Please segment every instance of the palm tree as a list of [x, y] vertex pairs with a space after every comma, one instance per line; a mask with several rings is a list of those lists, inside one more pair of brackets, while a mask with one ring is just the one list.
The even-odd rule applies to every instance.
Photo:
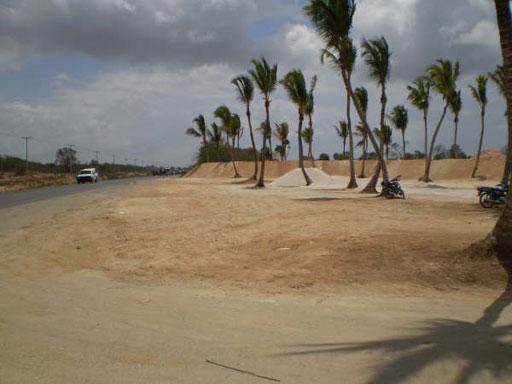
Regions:
[[[503, 66], [497, 66], [496, 70], [492, 73], [488, 73], [489, 78], [496, 84], [499, 90], [500, 94], [507, 100], [506, 95], [506, 77], [505, 70]], [[512, 165], [512, 156], [508, 155], [506, 159], [505, 165], [502, 178], [501, 183], [504, 184], [508, 183], [509, 175], [511, 175]], [[512, 132], [509, 136], [508, 145], [508, 154], [512, 153]], [[505, 115], [509, 118], [509, 124], [512, 124], [512, 120], [510, 117], [510, 113], [506, 111]]]
[[481, 130], [479, 143], [475, 165], [472, 174], [472, 178], [476, 178], [476, 173], [478, 169], [483, 143], [484, 134], [485, 130], [485, 117], [487, 101], [487, 85], [488, 79], [485, 75], [481, 75], [476, 78], [476, 86], [469, 85], [470, 92], [475, 99], [479, 105], [481, 110]]
[[431, 81], [432, 89], [441, 96], [444, 102], [444, 106], [441, 116], [433, 134], [427, 158], [427, 163], [424, 176], [420, 178], [420, 181], [427, 182], [431, 182], [430, 173], [434, 150], [436, 140], [445, 117], [448, 109], [456, 92], [456, 81], [460, 74], [460, 68], [458, 60], [455, 64], [448, 60], [438, 60], [437, 63], [428, 68], [428, 74]]
[[236, 87], [239, 101], [246, 105], [246, 114], [249, 128], [251, 143], [253, 149], [254, 161], [254, 171], [253, 175], [250, 180], [256, 181], [258, 173], [258, 153], [256, 147], [253, 130], [251, 118], [251, 112], [250, 105], [253, 100], [254, 96], [254, 86], [250, 78], [246, 76], [242, 75], [233, 79], [231, 83]]
[[[186, 134], [190, 136], [198, 138], [202, 138], [202, 143], [204, 148], [206, 148], [207, 144], [207, 140], [208, 130], [206, 126], [205, 117], [201, 114], [192, 121], [196, 125], [196, 129], [191, 127], [186, 130]], [[208, 157], [208, 152], [207, 155]], [[207, 162], [209, 161], [208, 159]]]
[[427, 168], [428, 138], [428, 114], [430, 106], [430, 97], [431, 83], [429, 78], [425, 76], [420, 76], [410, 85], [407, 88], [409, 91], [408, 99], [411, 104], [419, 110], [423, 112], [424, 128], [424, 143], [425, 165], [425, 169]]
[[282, 143], [276, 147], [276, 152], [281, 156], [281, 161], [286, 160], [287, 156], [287, 149], [290, 143], [288, 138], [289, 134], [289, 126], [287, 122], [283, 122], [276, 125], [274, 136]]
[[[271, 102], [270, 96], [275, 91], [277, 83], [277, 65], [270, 66], [264, 57], [259, 60], [252, 60], [253, 69], [249, 71], [249, 73], [263, 96], [266, 115], [266, 126], [271, 131], [269, 110]], [[265, 186], [264, 182], [265, 168], [265, 159], [267, 151], [266, 143], [268, 135], [264, 134], [263, 141], [261, 161], [261, 168], [259, 178], [255, 187], [263, 188]], [[270, 146], [270, 152], [272, 152], [272, 148]]]
[[[389, 46], [385, 38], [381, 36], [382, 37], [370, 40], [364, 40], [362, 44], [362, 55], [368, 67], [370, 78], [377, 82], [381, 92], [380, 132], [382, 131], [385, 124], [386, 108], [387, 103], [386, 86], [390, 76], [390, 61], [391, 53], [389, 49]], [[366, 193], [376, 193], [376, 187], [381, 169], [379, 162], [369, 183], [362, 191]], [[380, 149], [382, 153], [383, 147], [382, 140], [380, 140]]]
[[312, 117], [314, 113], [314, 90], [316, 87], [317, 79], [316, 75], [311, 79], [310, 87], [308, 93], [308, 98], [306, 106], [305, 113], [308, 117], [309, 123], [309, 127], [304, 130], [303, 134], [304, 139], [306, 139], [305, 134], [309, 140], [309, 142], [306, 141], [309, 147], [308, 154], [309, 159], [311, 160], [314, 168], [314, 160], [312, 152], [312, 147], [314, 135]]
[[380, 138], [382, 141], [385, 149], [386, 159], [387, 160], [389, 160], [389, 148], [392, 143], [392, 130], [390, 126], [388, 125], [384, 125], [383, 130], [384, 131], [379, 132], [380, 136]]
[[222, 130], [214, 121], [211, 125], [211, 130], [208, 130], [208, 137], [210, 141], [216, 145], [217, 162], [219, 159], [219, 148], [222, 141]]
[[[512, 155], [510, 148], [512, 140], [512, 18], [509, 0], [495, 0], [495, 4], [500, 35], [500, 40], [505, 71], [505, 88], [507, 91], [507, 98], [509, 145], [509, 150], [507, 156], [509, 160]], [[512, 255], [512, 195], [509, 194], [505, 207], [493, 233], [496, 243], [496, 248], [500, 256], [510, 268], [510, 255]]]
[[450, 108], [454, 117], [454, 133], [452, 149], [452, 157], [456, 159], [459, 149], [457, 143], [458, 131], [459, 117], [461, 110], [462, 106], [462, 102], [461, 91], [456, 91], [452, 100], [450, 104]]
[[284, 78], [281, 83], [287, 92], [290, 99], [296, 106], [298, 110], [299, 119], [298, 126], [298, 138], [299, 160], [299, 166], [304, 176], [307, 186], [311, 185], [312, 181], [306, 172], [304, 167], [302, 135], [302, 129], [305, 113], [309, 99], [309, 94], [306, 85], [303, 73], [299, 70], [291, 70]]
[[357, 147], [361, 147], [362, 149], [362, 163], [361, 174], [357, 177], [362, 178], [366, 178], [365, 172], [368, 144], [368, 134], [367, 132], [361, 124], [356, 125], [356, 131], [355, 135], [361, 138], [361, 139], [356, 145]]
[[395, 127], [396, 129], [401, 131], [402, 135], [403, 150], [403, 154], [402, 159], [405, 160], [406, 158], [406, 149], [405, 132], [407, 128], [408, 122], [408, 111], [403, 105], [399, 105], [394, 107], [390, 116], [389, 117], [391, 122]]
[[309, 0], [309, 2], [304, 8], [304, 12], [309, 18], [326, 45], [322, 52], [322, 58], [329, 60], [332, 65], [340, 72], [348, 95], [353, 101], [364, 128], [368, 133], [369, 138], [375, 150], [383, 171], [383, 177], [385, 181], [389, 181], [388, 170], [378, 144], [373, 134], [367, 121], [367, 117], [358, 103], [355, 98], [349, 73], [350, 67], [354, 60], [355, 55], [355, 51], [350, 34], [352, 27], [353, 18], [356, 10], [355, 0]]
[[303, 130], [302, 134], [302, 138], [307, 145], [308, 145], [308, 151], [307, 158], [312, 161], [314, 162], [312, 151], [312, 145], [314, 136], [314, 132], [312, 128], [308, 127], [307, 127]]
[[[235, 145], [235, 140], [237, 132], [240, 128], [240, 120], [238, 115], [233, 115], [227, 106], [224, 105], [217, 108], [214, 113], [214, 117], [221, 121], [221, 129], [225, 132], [228, 139], [228, 144], [230, 151], [231, 158], [234, 170], [234, 178], [239, 178], [240, 176], [237, 169], [235, 161], [234, 149]], [[232, 138], [232, 147], [230, 146], [229, 141]]]
[[334, 126], [335, 129], [338, 136], [342, 139], [343, 143], [343, 159], [346, 159], [346, 143], [347, 139], [349, 136], [349, 132], [348, 123], [345, 121], [339, 121], [339, 126]]

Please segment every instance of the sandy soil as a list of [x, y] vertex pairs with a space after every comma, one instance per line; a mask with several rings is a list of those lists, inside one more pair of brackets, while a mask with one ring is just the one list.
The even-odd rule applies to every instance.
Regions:
[[[453, 289], [463, 286], [501, 286], [506, 275], [494, 260], [472, 259], [464, 254], [465, 249], [488, 234], [496, 221], [498, 210], [482, 210], [476, 202], [475, 190], [466, 183], [437, 184], [435, 188], [406, 183], [406, 190], [409, 197], [406, 201], [387, 201], [370, 196], [336, 189], [270, 188], [264, 191], [252, 190], [249, 184], [235, 184], [230, 180], [214, 180], [183, 179], [179, 181], [163, 181], [151, 187], [139, 186], [85, 207], [64, 212], [41, 225], [28, 226], [0, 239], [4, 259], [19, 259], [21, 267], [28, 270], [55, 269], [74, 271], [85, 269], [104, 271], [119, 279], [139, 279], [146, 282], [189, 281], [254, 288], [272, 292], [300, 290], [333, 290], [350, 285], [364, 285], [406, 291], [417, 288]], [[15, 263], [8, 268], [20, 267]]]
[[500, 297], [505, 274], [493, 260], [473, 259], [461, 253], [468, 245], [489, 233], [498, 211], [484, 211], [477, 206], [471, 183], [442, 183], [430, 190], [408, 181], [406, 190], [411, 199], [404, 201], [387, 201], [337, 189], [271, 188], [263, 191], [250, 189], [248, 184], [234, 184], [232, 180], [156, 179], [154, 183], [103, 191], [95, 191], [0, 210], [0, 383], [13, 383], [241, 383], [283, 382], [292, 384], [327, 383], [508, 383], [512, 375], [510, 331], [512, 297]]

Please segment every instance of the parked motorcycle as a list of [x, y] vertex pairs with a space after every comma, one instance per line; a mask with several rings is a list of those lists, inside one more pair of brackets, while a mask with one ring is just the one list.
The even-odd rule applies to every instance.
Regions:
[[400, 177], [402, 176], [399, 176], [387, 182], [383, 182], [382, 185], [382, 193], [385, 198], [390, 199], [398, 198], [405, 199], [405, 194], [400, 184]]
[[500, 184], [495, 187], [490, 187], [482, 186], [478, 187], [478, 192], [480, 204], [485, 209], [492, 208], [496, 205], [504, 204], [509, 190], [508, 184]]

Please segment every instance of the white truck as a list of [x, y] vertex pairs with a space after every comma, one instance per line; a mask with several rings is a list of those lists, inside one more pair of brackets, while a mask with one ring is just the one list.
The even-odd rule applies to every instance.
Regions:
[[78, 184], [87, 182], [96, 183], [98, 180], [98, 174], [95, 168], [87, 168], [89, 169], [84, 169], [80, 171], [76, 178]]

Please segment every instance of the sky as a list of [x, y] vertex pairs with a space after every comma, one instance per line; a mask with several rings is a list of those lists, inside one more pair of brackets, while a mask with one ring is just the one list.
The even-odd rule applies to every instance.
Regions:
[[[184, 166], [191, 165], [201, 142], [183, 134], [197, 115], [204, 114], [209, 125], [213, 120], [213, 110], [224, 104], [243, 117], [245, 109], [238, 101], [230, 79], [249, 70], [251, 59], [263, 56], [279, 66], [278, 78], [282, 78], [292, 68], [302, 69], [306, 77], [318, 76], [316, 95], [314, 154], [341, 152], [341, 141], [336, 135], [333, 126], [344, 117], [345, 96], [339, 75], [319, 60], [323, 44], [303, 13], [303, 0], [0, 0], [0, 154], [25, 157], [25, 146], [22, 136], [31, 136], [30, 157], [36, 161], [53, 162], [58, 147], [74, 144], [82, 161], [89, 161], [99, 150], [101, 161], [133, 162]], [[388, 91], [389, 108], [402, 103], [409, 109], [409, 124], [406, 134], [409, 150], [423, 149], [423, 126], [421, 113], [408, 104], [406, 86], [439, 58], [461, 61], [462, 75], [459, 84], [463, 98], [458, 141], [467, 154], [475, 153], [480, 128], [479, 109], [468, 88], [477, 75], [493, 71], [501, 61], [494, 3], [488, 0], [359, 0], [353, 32], [357, 45], [364, 39], [385, 35], [392, 52], [391, 74]], [[506, 142], [504, 110], [505, 102], [490, 82], [485, 148], [502, 148]], [[279, 87], [272, 98], [271, 119], [273, 123], [285, 121], [291, 125], [292, 157], [296, 156], [297, 111]], [[358, 57], [353, 82], [355, 86], [366, 86], [370, 95], [369, 121], [377, 127], [380, 109], [377, 85], [369, 78], [364, 62]], [[447, 116], [438, 141], [449, 148], [452, 138], [452, 117]], [[255, 126], [264, 119], [263, 103], [258, 93], [252, 107]], [[442, 107], [439, 96], [433, 95], [430, 119], [432, 127], [440, 115]], [[243, 145], [249, 146], [248, 128], [242, 138]], [[397, 130], [393, 134], [394, 141], [402, 142]]]

